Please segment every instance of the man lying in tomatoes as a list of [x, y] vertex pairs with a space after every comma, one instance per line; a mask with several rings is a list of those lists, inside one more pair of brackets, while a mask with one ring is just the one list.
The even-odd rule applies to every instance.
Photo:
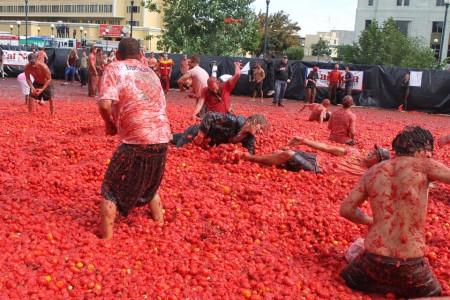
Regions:
[[[442, 288], [424, 257], [426, 252], [425, 231], [428, 197], [429, 182], [436, 181], [450, 184], [450, 168], [431, 158], [434, 146], [434, 139], [430, 132], [418, 126], [408, 126], [393, 139], [392, 146], [395, 152], [395, 157], [378, 164], [366, 172], [347, 197], [340, 207], [340, 215], [353, 223], [367, 225], [368, 229], [364, 244], [364, 250], [343, 270], [342, 275], [347, 285], [352, 289], [370, 293], [394, 293], [397, 297], [408, 298], [415, 298], [440, 295]], [[370, 202], [372, 216], [368, 215], [358, 208], [366, 201]]]
[[171, 142], [179, 147], [191, 142], [198, 146], [205, 145], [212, 146], [229, 143], [241, 143], [243, 147], [247, 149], [249, 153], [254, 154], [254, 147], [256, 139], [256, 135], [269, 128], [269, 125], [264, 115], [260, 114], [252, 114], [247, 118], [230, 114], [226, 114], [215, 112], [207, 112], [199, 125], [193, 125], [187, 128], [184, 133], [174, 134]]
[[308, 146], [314, 149], [340, 157], [338, 161], [331, 162], [328, 160], [321, 163], [316, 154], [288, 149], [282, 150], [278, 150], [271, 154], [255, 156], [255, 155], [242, 154], [241, 159], [252, 162], [258, 163], [262, 165], [274, 166], [295, 172], [302, 170], [311, 171], [318, 173], [322, 170], [335, 173], [344, 173], [357, 176], [360, 176], [371, 167], [379, 162], [390, 158], [390, 154], [388, 150], [375, 145], [375, 149], [371, 151], [365, 156], [356, 149], [352, 147], [346, 147], [331, 145], [295, 136], [286, 144], [289, 146], [301, 144]]

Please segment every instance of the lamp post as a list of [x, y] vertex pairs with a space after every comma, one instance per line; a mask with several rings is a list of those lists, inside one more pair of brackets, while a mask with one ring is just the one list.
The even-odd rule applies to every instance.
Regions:
[[41, 28], [39, 27], [37, 27], [38, 32], [38, 36], [40, 36], [40, 32]]
[[434, 55], [436, 59], [437, 49], [437, 44], [439, 40], [438, 40], [436, 37], [433, 41]]
[[134, 23], [133, 19], [134, 5], [134, 0], [130, 0], [131, 4], [131, 17], [130, 26], [131, 28], [130, 33], [130, 37], [134, 36], [133, 35], [133, 23]]
[[82, 39], [83, 29], [84, 29], [83, 26], [81, 26], [79, 27], [80, 31], [80, 39]]
[[[13, 27], [13, 25], [9, 25], [11, 33], [11, 37], [12, 35], [14, 25]], [[10, 47], [11, 45], [11, 38], [10, 40]]]
[[20, 44], [20, 31], [21, 21], [17, 21], [16, 23], [18, 28], [18, 32], [19, 42], [19, 46]]
[[109, 29], [107, 28], [105, 29], [106, 37], [106, 51], [108, 51], [108, 41]]
[[53, 37], [53, 33], [55, 25], [53, 23], [50, 25], [52, 33], [52, 39]]
[[87, 31], [85, 29], [84, 34], [85, 40], [87, 36]]
[[268, 19], [268, 15], [270, 0], [266, 0], [266, 8], [265, 25], [264, 42], [264, 57], [266, 57], [267, 38]]
[[[450, 0], [444, 0], [445, 6], [445, 14], [443, 27], [442, 32], [441, 42], [440, 46], [438, 63], [442, 63], [442, 58], [443, 60], [442, 54], [445, 50], [447, 53], [448, 44], [448, 40], [445, 35], [445, 31], [446, 27], [447, 19], [448, 8], [450, 3]], [[446, 44], [444, 43], [445, 41], [446, 43]], [[445, 44], [445, 48], [444, 46]]]
[[28, 44], [28, 0], [25, 0], [25, 14], [26, 18], [25, 18], [26, 34], [26, 47]]

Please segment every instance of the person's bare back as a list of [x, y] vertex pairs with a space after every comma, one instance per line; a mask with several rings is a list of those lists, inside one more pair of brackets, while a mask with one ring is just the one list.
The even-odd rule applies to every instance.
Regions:
[[442, 169], [441, 164], [429, 158], [399, 157], [373, 167], [364, 175], [363, 180], [367, 195], [370, 199], [373, 215], [373, 223], [365, 240], [365, 248], [372, 253], [385, 256], [403, 258], [414, 258], [424, 256], [426, 249], [424, 231], [428, 199], [428, 185], [431, 180], [438, 179], [435, 173]]

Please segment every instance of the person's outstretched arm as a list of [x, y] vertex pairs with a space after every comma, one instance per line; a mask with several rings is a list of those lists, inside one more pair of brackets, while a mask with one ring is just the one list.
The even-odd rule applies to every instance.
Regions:
[[306, 145], [311, 148], [337, 156], [343, 156], [347, 153], [346, 152], [345, 148], [324, 143], [316, 141], [311, 140], [297, 136], [294, 136], [287, 144], [288, 146], [292, 146], [301, 144]]
[[241, 67], [240, 62], [236, 62], [234, 63], [235, 69], [235, 73], [233, 77], [229, 79], [229, 82], [232, 87], [234, 87], [239, 79], [241, 74]]

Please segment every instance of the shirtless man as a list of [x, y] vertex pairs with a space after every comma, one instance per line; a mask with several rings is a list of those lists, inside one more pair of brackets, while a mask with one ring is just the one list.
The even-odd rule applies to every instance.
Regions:
[[[53, 98], [54, 94], [54, 89], [51, 76], [51, 73], [47, 65], [37, 62], [37, 53], [31, 53], [28, 55], [28, 59], [29, 63], [25, 67], [24, 71], [27, 82], [30, 87], [30, 97], [39, 100], [38, 104], [42, 105], [45, 103], [42, 101], [49, 101], [50, 105], [50, 112], [53, 117], [55, 113], [54, 100]], [[33, 111], [34, 107], [34, 101], [28, 101], [28, 107], [30, 115]], [[31, 75], [34, 79], [33, 83], [31, 79]]]
[[90, 53], [88, 57], [88, 96], [91, 97], [96, 97], [98, 82], [98, 74], [96, 66], [96, 49], [98, 49], [94, 46], [90, 48]]
[[295, 136], [286, 144], [290, 146], [302, 144], [314, 149], [339, 157], [338, 161], [322, 160], [315, 154], [296, 150], [287, 149], [283, 150], [278, 150], [271, 154], [253, 156], [246, 154], [241, 154], [241, 158], [244, 160], [261, 164], [267, 166], [274, 166], [294, 172], [302, 170], [311, 171], [318, 173], [324, 171], [335, 173], [357, 176], [361, 176], [370, 168], [381, 161], [386, 160], [390, 158], [390, 154], [388, 150], [375, 145], [373, 149], [365, 156], [356, 149], [349, 147], [341, 147], [311, 140]]
[[311, 112], [308, 121], [317, 121], [321, 124], [328, 121], [331, 115], [331, 113], [327, 111], [327, 108], [331, 105], [330, 100], [326, 99], [324, 99], [320, 104], [318, 103], [314, 103], [304, 104], [302, 108], [301, 108], [299, 112], [302, 112], [305, 108], [309, 108]]
[[[440, 294], [442, 289], [424, 258], [426, 252], [425, 231], [428, 196], [428, 186], [430, 182], [437, 181], [450, 184], [450, 168], [430, 158], [434, 147], [434, 140], [430, 132], [419, 127], [408, 126], [393, 139], [392, 146], [397, 156], [392, 159], [378, 164], [365, 173], [342, 204], [340, 208], [340, 215], [356, 224], [368, 225], [368, 231], [364, 244], [365, 250], [348, 266], [344, 269], [342, 276], [350, 288], [370, 293], [393, 293], [398, 297], [406, 298], [436, 296]], [[367, 215], [358, 208], [367, 200], [370, 204], [373, 216]]]
[[37, 52], [38, 62], [46, 64], [48, 64], [48, 57], [45, 51], [45, 48], [44, 47], [40, 47], [38, 53]]

